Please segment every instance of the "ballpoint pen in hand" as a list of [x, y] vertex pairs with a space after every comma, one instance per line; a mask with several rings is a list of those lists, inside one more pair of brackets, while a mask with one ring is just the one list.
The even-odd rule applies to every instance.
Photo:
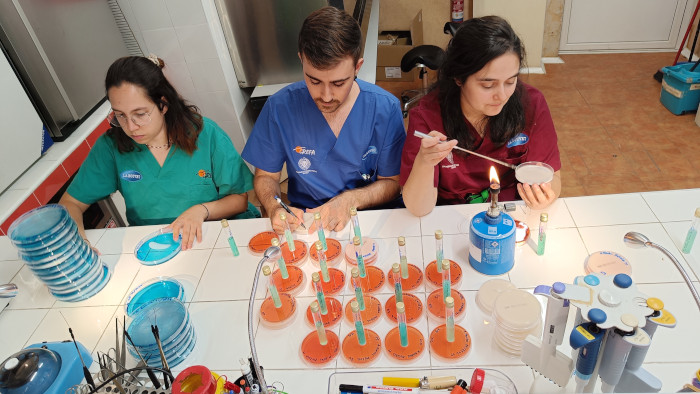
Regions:
[[279, 198], [279, 196], [275, 195], [274, 198], [280, 205], [286, 211], [299, 221], [300, 224], [302, 228], [306, 229], [306, 227], [301, 219]]

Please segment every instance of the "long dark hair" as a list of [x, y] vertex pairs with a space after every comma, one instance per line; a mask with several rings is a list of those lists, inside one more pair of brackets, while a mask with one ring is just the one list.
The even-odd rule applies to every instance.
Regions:
[[[142, 87], [161, 112], [167, 105], [168, 109], [164, 116], [168, 139], [175, 145], [190, 155], [195, 151], [197, 138], [203, 127], [203, 119], [197, 107], [186, 103], [167, 79], [161, 70], [164, 66], [163, 60], [155, 57], [130, 56], [117, 59], [108, 69], [105, 81], [105, 89], [107, 93], [111, 87], [120, 87], [123, 83], [127, 83]], [[133, 151], [136, 147], [134, 141], [125, 134], [121, 127], [113, 127], [107, 131], [107, 135], [115, 140], [119, 151], [123, 153]]]
[[[469, 149], [473, 148], [474, 138], [468, 127], [461, 109], [460, 100], [460, 87], [457, 83], [464, 84], [468, 77], [482, 69], [487, 63], [506, 53], [513, 53], [518, 56], [522, 67], [525, 51], [519, 38], [506, 20], [495, 15], [466, 20], [460, 27], [448, 45], [445, 60], [438, 72], [438, 80], [435, 87], [438, 88], [442, 119], [446, 134], [449, 138], [458, 140], [459, 145]], [[526, 127], [525, 111], [523, 102], [524, 88], [518, 79], [515, 91], [498, 115], [487, 117], [484, 121], [490, 138], [495, 145], [501, 146]]]

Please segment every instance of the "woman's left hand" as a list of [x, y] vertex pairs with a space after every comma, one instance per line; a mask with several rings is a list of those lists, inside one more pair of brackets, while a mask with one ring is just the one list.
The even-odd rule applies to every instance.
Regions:
[[174, 241], [176, 240], [181, 233], [182, 237], [182, 250], [188, 250], [193, 246], [195, 239], [201, 242], [202, 240], [202, 224], [208, 215], [208, 213], [200, 203], [191, 207], [185, 211], [169, 225], [165, 228], [172, 228]]
[[543, 209], [549, 206], [557, 197], [555, 192], [552, 187], [551, 183], [533, 184], [523, 184], [519, 183], [517, 186], [518, 193], [527, 206], [536, 210]]

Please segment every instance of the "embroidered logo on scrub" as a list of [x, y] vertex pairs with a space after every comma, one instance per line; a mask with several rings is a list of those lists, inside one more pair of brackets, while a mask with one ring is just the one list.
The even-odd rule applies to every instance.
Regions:
[[312, 170], [310, 169], [311, 165], [311, 161], [307, 158], [303, 157], [298, 161], [298, 165], [301, 170], [302, 171], [296, 171], [297, 173], [302, 174], [307, 174], [313, 172], [317, 172], [316, 170]]
[[311, 149], [307, 149], [306, 147], [298, 146], [294, 148], [294, 151], [299, 154], [306, 155], [315, 155], [315, 150]]
[[364, 153], [362, 157], [362, 160], [365, 160], [369, 155], [374, 154], [374, 155], [378, 154], [378, 151], [376, 147], [372, 145], [371, 145], [367, 151], [367, 152]]
[[201, 178], [212, 178], [212, 176], [211, 172], [201, 169], [197, 172], [197, 175]]
[[128, 170], [121, 173], [120, 176], [123, 180], [130, 182], [137, 182], [141, 180], [142, 179], [142, 175], [137, 171], [133, 170]]
[[459, 166], [459, 164], [454, 162], [454, 158], [452, 152], [449, 152], [447, 156], [446, 155], [446, 160], [451, 164], [447, 165], [443, 165], [440, 167], [444, 168], [449, 169], [454, 169]]
[[506, 146], [508, 148], [512, 148], [516, 146], [524, 145], [524, 144], [528, 143], [529, 139], [529, 137], [522, 133], [520, 133], [514, 137], [510, 140], [508, 142]]

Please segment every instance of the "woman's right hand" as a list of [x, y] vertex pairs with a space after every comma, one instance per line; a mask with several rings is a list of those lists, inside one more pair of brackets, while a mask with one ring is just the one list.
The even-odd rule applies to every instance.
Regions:
[[[416, 157], [416, 161], [419, 161], [425, 165], [434, 166], [438, 164], [450, 154], [452, 150], [457, 144], [457, 140], [446, 141], [447, 137], [438, 131], [433, 130], [429, 134], [432, 138], [423, 138], [421, 141], [421, 145]], [[446, 142], [439, 143], [444, 140]]]

